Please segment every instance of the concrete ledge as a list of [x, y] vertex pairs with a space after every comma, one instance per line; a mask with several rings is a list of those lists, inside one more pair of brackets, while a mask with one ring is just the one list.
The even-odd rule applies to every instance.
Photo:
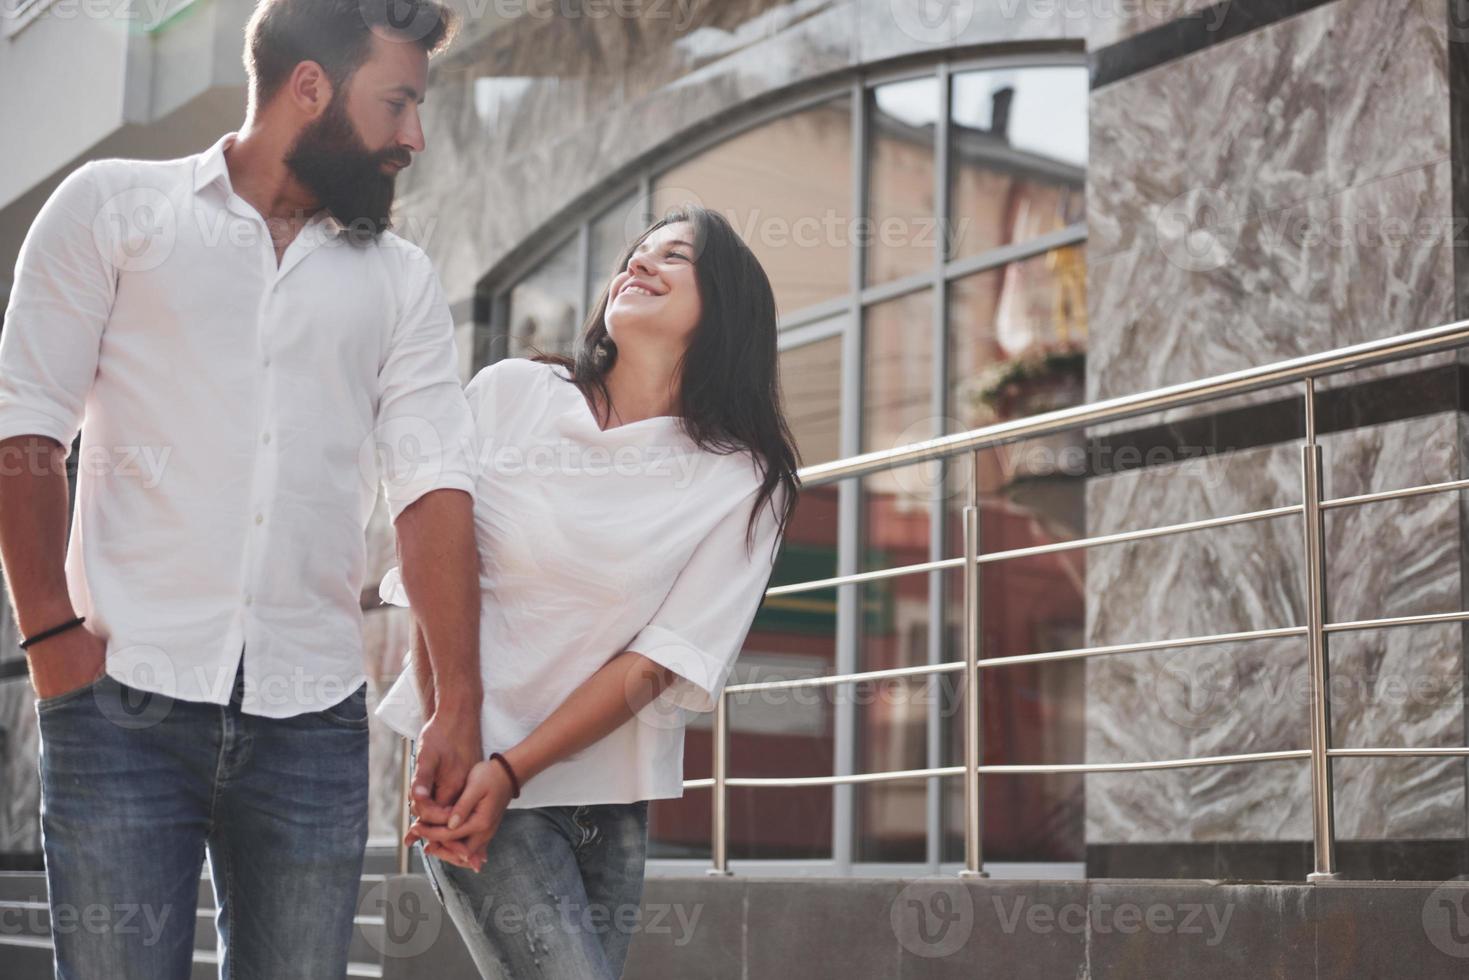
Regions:
[[[925, 978], [1003, 977], [1009, 980], [1176, 978], [1203, 980], [1273, 977], [1303, 980], [1363, 978], [1429, 980], [1469, 977], [1469, 881], [1292, 883], [1154, 879], [1002, 880], [736, 877], [650, 877], [625, 976], [628, 980]], [[354, 976], [474, 980], [478, 975], [455, 928], [422, 875], [365, 878], [354, 946]], [[0, 974], [8, 980], [40, 980], [50, 976], [49, 937], [32, 929], [0, 929]], [[42, 920], [21, 911], [45, 900], [42, 875], [0, 874], [0, 910], [12, 924]], [[212, 976], [207, 914], [201, 917], [196, 977]]]

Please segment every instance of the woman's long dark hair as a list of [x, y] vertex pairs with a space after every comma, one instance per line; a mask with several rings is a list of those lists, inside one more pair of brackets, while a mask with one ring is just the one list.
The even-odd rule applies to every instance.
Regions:
[[[723, 454], [749, 450], [764, 475], [747, 526], [747, 547], [752, 545], [756, 520], [763, 506], [776, 507], [776, 489], [785, 487], [785, 505], [775, 514], [782, 538], [794, 509], [799, 488], [799, 455], [783, 413], [778, 371], [776, 307], [772, 287], [757, 258], [720, 213], [688, 204], [672, 210], [641, 234], [621, 256], [616, 270], [624, 270], [637, 246], [665, 225], [688, 221], [694, 233], [695, 275], [703, 311], [679, 365], [680, 382], [677, 411], [685, 431], [701, 449]], [[605, 379], [617, 358], [617, 349], [605, 326], [610, 279], [588, 316], [571, 357], [539, 353], [533, 360], [562, 365], [582, 393], [600, 407], [605, 427], [611, 402]]]

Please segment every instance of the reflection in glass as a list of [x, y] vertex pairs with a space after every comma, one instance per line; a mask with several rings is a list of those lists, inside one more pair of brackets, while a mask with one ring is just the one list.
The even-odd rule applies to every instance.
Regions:
[[[1078, 763], [1085, 758], [1085, 661], [1065, 660], [1046, 663], [1009, 666], [980, 672], [981, 696], [982, 765]], [[982, 578], [982, 658], [1081, 647], [1084, 633], [1084, 598], [1073, 569], [1056, 568], [1053, 555], [985, 565]], [[1084, 775], [1072, 773], [983, 777], [983, 845], [985, 861], [1079, 861], [1084, 859]], [[963, 694], [961, 674], [942, 675], [942, 766], [963, 765]], [[963, 787], [959, 777], [942, 781], [943, 861], [963, 861]], [[962, 660], [963, 572], [946, 572], [945, 660]], [[981, 540], [1001, 534], [997, 526], [1012, 518], [998, 507], [982, 508]]]
[[[730, 775], [735, 776], [804, 776], [832, 774], [834, 765], [835, 689], [820, 687], [730, 694]], [[824, 589], [765, 599], [729, 679], [730, 684], [802, 678], [835, 673], [836, 590]], [[729, 854], [736, 858], [831, 858], [831, 791], [829, 787], [730, 790]], [[772, 574], [771, 585], [789, 584], [831, 577], [837, 572], [837, 490], [834, 485], [808, 488], [801, 495]], [[708, 857], [711, 795], [707, 790], [690, 790], [682, 799], [655, 801], [650, 811], [650, 855], [656, 857]], [[686, 733], [685, 779], [706, 778], [712, 773], [713, 712], [692, 716]]]
[[510, 292], [508, 326], [508, 356], [525, 357], [537, 352], [569, 354], [579, 329], [578, 314], [582, 282], [576, 235], [556, 248], [536, 270], [514, 286]]
[[868, 241], [866, 283], [875, 284], [933, 269], [940, 232], [934, 205], [935, 165], [934, 147], [936, 123], [940, 109], [940, 92], [937, 79], [931, 77], [883, 85], [869, 92], [869, 178], [866, 235]]
[[589, 225], [590, 236], [586, 303], [585, 308], [590, 312], [602, 290], [613, 276], [620, 271], [617, 267], [620, 258], [647, 223], [637, 205], [639, 198], [637, 194], [632, 194], [612, 205]]
[[851, 118], [850, 99], [844, 96], [764, 124], [736, 136], [658, 176], [654, 184], [653, 214], [661, 215], [676, 204], [692, 201], [724, 214], [760, 260], [772, 284], [780, 314], [787, 317], [801, 308], [848, 293], [850, 284], [849, 251], [852, 229]]
[[961, 430], [1080, 403], [1084, 398], [1084, 365], [1087, 334], [1084, 245], [1066, 247], [951, 282], [948, 339], [948, 413]]
[[922, 290], [866, 308], [864, 316], [864, 356], [862, 402], [862, 452], [867, 452], [917, 442], [938, 434], [932, 406], [933, 373], [934, 369], [932, 295], [930, 290]]
[[[1080, 467], [1058, 469], [1051, 464], [1057, 448], [1048, 437], [1021, 441], [978, 452], [980, 549], [987, 554], [1074, 540], [1085, 535], [1085, 475]], [[1067, 649], [1084, 646], [1086, 551], [1072, 550], [986, 563], [981, 567], [981, 659]], [[1084, 758], [1085, 661], [1074, 660], [1015, 666], [981, 671], [984, 764], [1077, 762]], [[987, 860], [1081, 860], [1083, 776], [1038, 774], [984, 780], [984, 842]], [[970, 493], [971, 456], [963, 455], [947, 463], [945, 557], [963, 555], [962, 512]], [[945, 679], [942, 720], [943, 765], [963, 764], [963, 707], [961, 674]], [[943, 659], [963, 660], [963, 569], [945, 571]], [[944, 860], [962, 860], [963, 810], [962, 783], [948, 779], [943, 789]]]
[[[922, 768], [927, 765], [926, 717], [935, 704], [934, 678], [919, 676], [845, 684], [843, 696], [853, 697], [857, 722], [856, 767], [860, 773]], [[862, 595], [858, 671], [865, 671], [917, 665], [928, 661], [929, 577], [921, 573], [859, 585]], [[926, 780], [915, 779], [855, 785], [854, 790], [856, 824], [854, 836], [857, 861], [923, 861], [926, 853]], [[889, 558], [914, 557], [917, 549], [904, 556], [890, 553]]]
[[1024, 241], [1083, 220], [1088, 131], [1087, 123], [1088, 71], [1082, 66], [983, 70], [959, 74], [952, 79], [950, 148], [951, 170], [951, 238], [955, 245], [953, 257], [973, 255], [1005, 244]]
[[840, 417], [842, 340], [839, 334], [784, 350], [779, 354], [779, 370], [785, 416], [796, 442], [803, 467], [837, 459], [840, 455]]
[[[939, 434], [931, 403], [933, 364], [930, 291], [924, 290], [866, 309], [862, 405], [863, 417], [862, 451], [884, 450], [919, 442]], [[861, 571], [926, 560], [932, 496], [941, 464], [932, 462], [875, 473], [863, 480], [862, 511], [864, 546], [857, 562]], [[901, 562], [890, 560], [899, 552], [905, 557]]]

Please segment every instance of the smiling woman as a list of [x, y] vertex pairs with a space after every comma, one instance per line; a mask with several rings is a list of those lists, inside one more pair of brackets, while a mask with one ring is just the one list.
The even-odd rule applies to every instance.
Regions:
[[[488, 461], [477, 477], [475, 511], [482, 601], [480, 651], [484, 699], [481, 758], [452, 807], [414, 792], [415, 821], [404, 840], [420, 842], [429, 873], [484, 975], [613, 980], [621, 971], [632, 933], [619, 925], [590, 939], [574, 923], [551, 923], [532, 947], [484, 907], [614, 907], [618, 923], [636, 911], [643, 885], [649, 801], [683, 796], [683, 743], [688, 717], [713, 711], [767, 587], [779, 543], [795, 502], [797, 457], [783, 415], [777, 369], [775, 306], [770, 284], [754, 255], [720, 215], [686, 206], [653, 225], [627, 250], [573, 347], [573, 355], [502, 360], [479, 371], [466, 390]], [[378, 716], [405, 736], [423, 738], [431, 696], [419, 670], [405, 673], [383, 699]], [[528, 473], [517, 461], [553, 449], [557, 462]], [[392, 572], [381, 584], [384, 598], [401, 597]], [[418, 636], [413, 657], [421, 665], [426, 647]]]

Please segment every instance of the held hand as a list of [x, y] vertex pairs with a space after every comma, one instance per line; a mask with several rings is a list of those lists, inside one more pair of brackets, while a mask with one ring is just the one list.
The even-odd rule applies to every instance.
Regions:
[[412, 785], [411, 800], [415, 812], [431, 821], [448, 820], [447, 808], [452, 806], [464, 790], [471, 770], [479, 759], [481, 750], [478, 711], [451, 711], [441, 708], [426, 723], [420, 735], [417, 760]]
[[483, 864], [486, 847], [498, 828], [511, 798], [512, 788], [507, 775], [498, 763], [485, 760], [473, 766], [464, 790], [451, 809], [446, 824], [427, 822], [421, 817], [410, 829], [408, 838], [422, 839], [430, 853], [438, 853], [432, 845], [445, 845], [444, 849], [453, 863], [470, 862], [464, 865], [479, 870]]
[[88, 685], [101, 676], [105, 669], [107, 641], [93, 633], [83, 624], [35, 644], [28, 651], [32, 683], [37, 697], [41, 699], [55, 697]]

